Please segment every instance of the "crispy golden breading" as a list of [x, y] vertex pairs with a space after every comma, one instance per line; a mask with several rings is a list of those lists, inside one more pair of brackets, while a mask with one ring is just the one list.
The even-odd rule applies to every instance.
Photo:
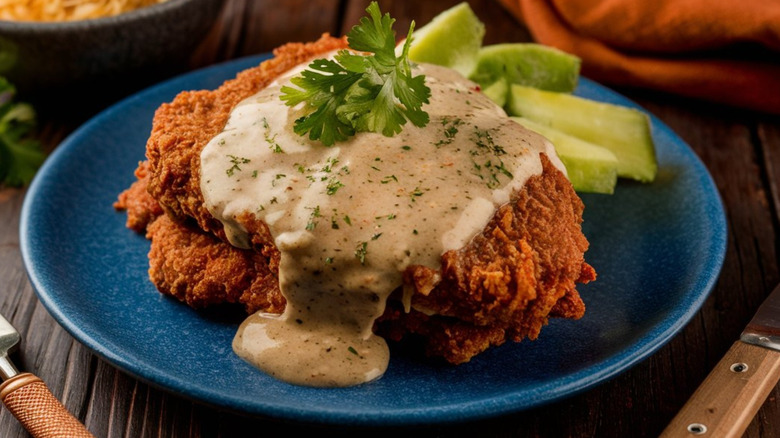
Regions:
[[140, 233], [144, 232], [149, 223], [162, 214], [163, 211], [158, 202], [148, 194], [148, 163], [144, 161], [140, 163], [135, 172], [136, 180], [128, 189], [121, 193], [113, 206], [117, 209], [127, 211], [127, 219], [126, 224], [128, 228]]
[[[465, 362], [491, 346], [537, 336], [550, 317], [580, 318], [586, 309], [574, 286], [596, 279], [594, 270], [583, 260], [588, 243], [581, 231], [583, 205], [564, 175], [542, 154], [543, 174], [531, 177], [509, 203], [499, 208], [483, 232], [462, 249], [443, 253], [441, 270], [411, 265], [403, 274], [404, 288], [394, 292], [384, 315], [376, 322], [375, 331], [390, 340], [399, 340], [411, 333], [424, 338], [427, 352], [455, 364]], [[138, 181], [120, 196], [115, 206], [128, 211], [128, 228], [145, 232], [151, 243], [149, 275], [159, 290], [198, 308], [222, 302], [241, 303], [249, 314], [258, 310], [280, 313], [285, 305], [277, 283], [279, 254], [267, 226], [249, 213], [238, 219], [251, 235], [253, 247], [246, 251], [227, 244], [221, 223], [211, 216], [204, 205], [198, 177], [200, 150], [222, 129], [234, 104], [254, 93], [284, 71], [319, 54], [344, 47], [344, 40], [326, 36], [312, 44], [289, 44], [275, 51], [274, 58], [242, 73], [214, 91], [184, 92], [156, 111], [152, 133], [147, 144], [147, 162], [140, 164], [136, 174]], [[410, 298], [411, 310], [407, 312], [400, 303]]]
[[147, 236], [152, 243], [149, 255], [150, 263], [149, 275], [152, 281], [164, 293], [175, 297], [193, 307], [198, 308], [225, 302], [242, 304], [248, 313], [259, 311], [281, 313], [285, 306], [285, 300], [279, 290], [276, 272], [271, 273], [268, 259], [258, 252], [241, 250], [227, 244], [208, 234], [189, 229], [184, 225], [175, 223], [165, 214], [150, 224], [147, 230]]

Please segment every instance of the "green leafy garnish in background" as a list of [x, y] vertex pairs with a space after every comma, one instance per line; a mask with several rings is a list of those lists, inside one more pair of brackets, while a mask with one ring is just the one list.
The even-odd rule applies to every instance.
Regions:
[[45, 155], [38, 142], [30, 137], [36, 122], [36, 113], [29, 104], [14, 102], [15, 88], [4, 78], [0, 76], [0, 186], [19, 187], [29, 184], [38, 169], [45, 159]]
[[307, 114], [295, 121], [294, 130], [298, 135], [308, 135], [311, 140], [319, 140], [328, 147], [339, 141], [343, 141], [357, 132], [377, 132], [390, 137], [400, 132], [407, 120], [420, 128], [429, 122], [428, 114], [422, 110], [422, 105], [429, 102], [430, 90], [425, 84], [423, 75], [413, 76], [408, 55], [414, 23], [410, 27], [401, 55], [397, 57], [395, 51], [395, 34], [391, 27], [395, 21], [386, 13], [383, 17], [376, 2], [372, 2], [366, 10], [370, 17], [364, 17], [347, 35], [349, 46], [356, 51], [373, 53], [365, 56], [341, 49], [333, 60], [319, 59], [312, 62], [300, 75], [291, 79], [291, 83], [299, 88], [283, 86], [281, 99], [289, 106], [294, 106], [304, 101]]

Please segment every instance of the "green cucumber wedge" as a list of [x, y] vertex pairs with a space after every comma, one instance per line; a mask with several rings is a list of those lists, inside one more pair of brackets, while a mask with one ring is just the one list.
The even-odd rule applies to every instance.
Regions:
[[628, 178], [643, 182], [652, 182], [657, 174], [657, 163], [654, 144], [651, 133], [649, 116], [638, 110], [622, 106], [594, 101], [568, 94], [541, 90], [516, 84], [511, 86], [507, 108], [510, 116], [523, 117], [608, 149], [618, 158], [618, 177]]
[[508, 94], [509, 90], [509, 85], [505, 79], [501, 78], [492, 84], [486, 87], [482, 87], [482, 92], [495, 103], [500, 107], [504, 107], [507, 101]]
[[484, 46], [479, 50], [476, 68], [469, 78], [479, 84], [484, 88], [501, 78], [505, 78], [509, 84], [519, 84], [546, 90], [564, 92], [572, 92], [576, 87], [579, 78], [581, 61], [578, 57], [548, 46], [534, 43], [507, 43]]
[[482, 41], [485, 34], [485, 25], [481, 22], [467, 3], [462, 2], [438, 14], [429, 23], [414, 31], [409, 51], [409, 59], [414, 62], [427, 63], [448, 67], [456, 70], [466, 77], [472, 73], [476, 65], [478, 53], [482, 45]]
[[607, 149], [585, 141], [557, 130], [521, 117], [512, 117], [512, 119], [527, 128], [545, 137], [554, 145], [556, 152], [566, 168], [567, 174], [575, 191], [580, 192], [607, 194], [613, 194], [617, 181], [617, 169], [618, 161], [615, 155]]

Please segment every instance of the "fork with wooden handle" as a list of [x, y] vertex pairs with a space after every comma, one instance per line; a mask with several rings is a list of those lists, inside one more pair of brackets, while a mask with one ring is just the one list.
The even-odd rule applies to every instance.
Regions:
[[34, 438], [94, 438], [92, 434], [72, 415], [68, 411], [51, 392], [41, 379], [30, 373], [20, 373], [10, 360], [8, 355], [17, 347], [20, 341], [20, 335], [8, 321], [0, 315], [0, 377], [4, 381], [0, 387], [0, 400]]

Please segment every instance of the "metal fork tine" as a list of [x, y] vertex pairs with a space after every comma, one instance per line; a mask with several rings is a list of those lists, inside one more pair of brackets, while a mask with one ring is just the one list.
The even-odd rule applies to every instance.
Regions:
[[17, 348], [20, 341], [20, 333], [0, 314], [0, 377], [2, 380], [6, 380], [18, 374], [19, 372], [10, 360], [9, 355], [11, 353]]

